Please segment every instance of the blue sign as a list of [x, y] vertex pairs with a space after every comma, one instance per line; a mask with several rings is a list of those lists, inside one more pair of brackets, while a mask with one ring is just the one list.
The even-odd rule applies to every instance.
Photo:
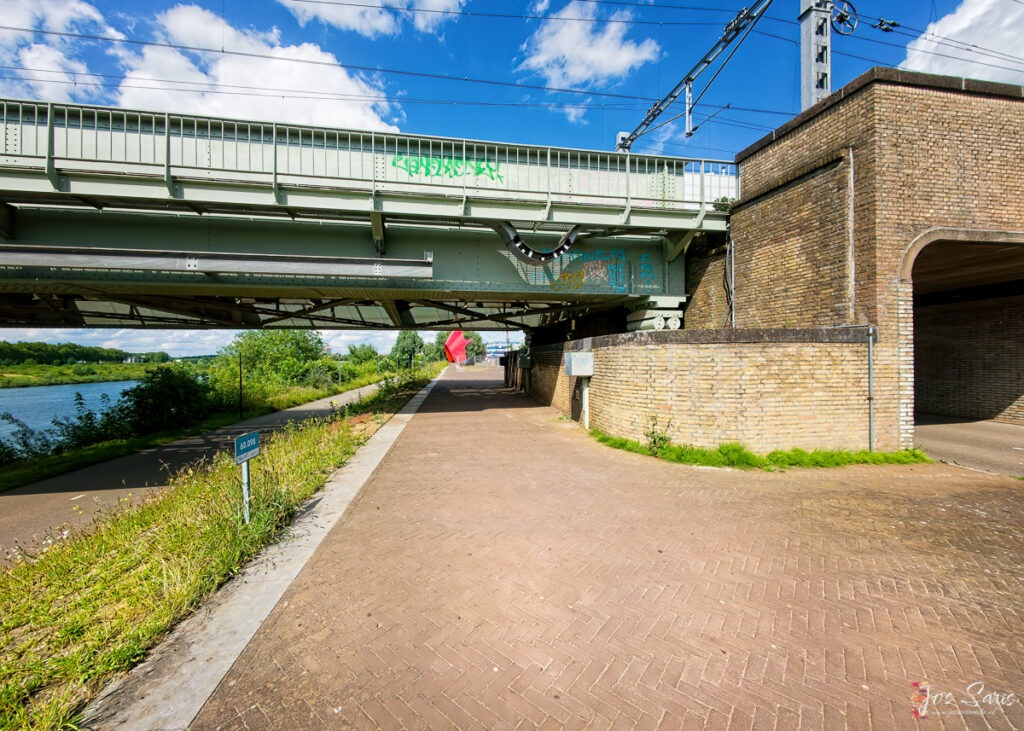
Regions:
[[258, 455], [260, 451], [259, 432], [251, 432], [235, 438], [235, 458], [236, 464], [241, 464]]

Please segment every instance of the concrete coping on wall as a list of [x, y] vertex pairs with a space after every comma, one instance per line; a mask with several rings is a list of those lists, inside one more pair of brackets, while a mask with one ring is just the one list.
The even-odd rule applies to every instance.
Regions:
[[871, 85], [876, 83], [959, 92], [966, 94], [1000, 97], [1020, 100], [1024, 98], [1024, 86], [997, 82], [908, 71], [886, 67], [874, 67], [748, 147], [737, 154], [735, 160], [737, 164], [821, 114]]
[[809, 328], [718, 329], [714, 330], [657, 330], [622, 333], [587, 338], [554, 345], [535, 346], [530, 349], [537, 352], [561, 350], [575, 352], [612, 347], [684, 344], [695, 345], [730, 344], [764, 344], [831, 343], [866, 344], [868, 326], [854, 326], [853, 327]]

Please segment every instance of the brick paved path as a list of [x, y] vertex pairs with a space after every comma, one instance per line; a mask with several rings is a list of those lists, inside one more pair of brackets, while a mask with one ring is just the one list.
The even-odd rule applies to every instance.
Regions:
[[[760, 473], [682, 467], [603, 447], [554, 412], [500, 386], [494, 368], [449, 372], [208, 702], [193, 728], [686, 728], [773, 729], [1024, 728], [1024, 483], [940, 465]], [[927, 719], [912, 719], [913, 681], [928, 681], [933, 692]]]

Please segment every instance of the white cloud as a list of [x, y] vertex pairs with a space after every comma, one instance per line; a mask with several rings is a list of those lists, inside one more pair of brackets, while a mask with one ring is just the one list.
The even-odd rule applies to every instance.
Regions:
[[[73, 342], [78, 344], [124, 350], [131, 353], [152, 352], [166, 352], [173, 357], [180, 357], [215, 354], [230, 343], [240, 331], [232, 330], [193, 330], [135, 329], [57, 328], [53, 329], [33, 328], [0, 328], [0, 340], [10, 342], [35, 342], [58, 343]], [[380, 331], [346, 330], [342, 331], [320, 331], [321, 336], [334, 353], [346, 353], [350, 344], [371, 343], [379, 352], [388, 353], [397, 339], [397, 331]]]
[[0, 332], [0, 340], [11, 342], [25, 341], [30, 342], [62, 343], [71, 342], [83, 345], [119, 349], [131, 352], [166, 352], [174, 357], [213, 354], [232, 340], [237, 331], [217, 330], [157, 330], [73, 328], [44, 329], [40, 328], [2, 328]]
[[[623, 78], [642, 65], [658, 58], [661, 49], [653, 39], [648, 38], [638, 42], [626, 39], [627, 23], [619, 22], [631, 18], [629, 11], [617, 11], [604, 21], [597, 19], [595, 6], [573, 0], [543, 24], [520, 46], [526, 57], [516, 70], [540, 74], [549, 86], [560, 87], [593, 88]], [[567, 119], [574, 123], [584, 122], [585, 110], [577, 106], [563, 109]], [[558, 20], [570, 17], [578, 20]]]
[[[240, 331], [234, 330], [194, 330], [65, 328], [0, 328], [0, 341], [19, 342], [73, 343], [122, 350], [132, 353], [165, 352], [174, 357], [182, 357], [215, 354], [230, 343]], [[327, 330], [318, 332], [333, 353], [346, 354], [349, 345], [370, 344], [380, 353], [388, 354], [397, 340], [398, 331], [384, 330]], [[482, 332], [485, 342], [505, 344], [504, 333]], [[434, 342], [436, 331], [418, 331], [425, 343]], [[522, 334], [514, 330], [510, 339], [513, 345], [522, 342]]]
[[320, 4], [312, 5], [291, 0], [278, 0], [278, 2], [289, 10], [302, 25], [318, 20], [343, 30], [352, 30], [370, 38], [382, 35], [390, 35], [396, 32], [399, 25], [395, 15], [383, 8], [383, 0], [368, 0], [364, 5], [371, 5], [375, 7], [360, 7], [337, 4]]
[[[594, 6], [574, 0], [550, 19], [545, 21], [520, 49], [528, 55], [518, 68], [522, 71], [531, 71], [544, 77], [548, 85], [562, 87], [591, 87], [622, 78], [645, 63], [656, 60], [661, 49], [653, 39], [648, 38], [638, 43], [624, 38], [629, 24], [614, 21], [628, 20], [631, 16], [627, 11], [616, 11], [604, 22], [597, 19]], [[581, 18], [585, 20], [558, 20], [558, 18]]]
[[39, 97], [60, 101], [86, 101], [94, 99], [100, 93], [93, 84], [94, 78], [85, 75], [89, 67], [78, 57], [90, 43], [79, 39], [44, 34], [38, 31], [85, 33], [120, 38], [124, 36], [108, 25], [97, 8], [81, 0], [37, 0], [30, 2], [15, 0], [0, 0], [0, 16], [7, 27], [31, 29], [26, 31], [0, 29], [0, 60], [5, 65], [16, 67], [17, 77], [0, 81], [0, 94], [18, 97]]
[[[12, 28], [27, 28], [61, 32], [66, 32], [88, 27], [109, 30], [105, 25], [102, 14], [93, 6], [80, 0], [35, 0], [29, 3], [22, 0], [0, 0], [0, 15], [3, 19], [3, 24]], [[35, 34], [30, 31], [0, 29], [0, 46], [6, 53], [15, 50], [20, 46], [31, 42]], [[68, 43], [67, 39], [54, 41], [58, 43]]]
[[[403, 18], [410, 20], [415, 28], [422, 32], [434, 32], [441, 24], [456, 17], [450, 13], [461, 11], [468, 0], [406, 0], [402, 2], [389, 2], [385, 5], [384, 0], [366, 0], [358, 6], [328, 3], [311, 4], [292, 0], [277, 0], [290, 11], [302, 25], [317, 20], [342, 30], [353, 31], [370, 38], [385, 35], [394, 35], [400, 31]], [[414, 12], [403, 12], [406, 8]]]
[[[962, 77], [983, 79], [1024, 85], [1024, 61], [1007, 59], [998, 53], [1022, 58], [1021, 31], [1024, 26], [1024, 5], [1016, 0], [964, 0], [953, 12], [928, 26], [926, 33], [908, 45], [907, 55], [900, 67], [911, 70]], [[962, 48], [971, 45], [993, 53], [997, 56], [972, 53]], [[951, 38], [960, 48], [949, 45]]]
[[584, 118], [587, 107], [591, 100], [589, 96], [586, 100], [567, 106], [563, 109], [567, 119], [571, 123], [588, 124]]
[[76, 83], [84, 82], [89, 85], [94, 79], [83, 75], [89, 72], [85, 64], [67, 56], [58, 48], [41, 44], [33, 44], [22, 48], [18, 51], [18, 63], [24, 70], [20, 72], [24, 80], [23, 85], [28, 92], [27, 96], [35, 98], [44, 98], [56, 101], [70, 101], [74, 98], [92, 95], [94, 91], [91, 86], [86, 86], [82, 89], [76, 89]]
[[333, 331], [319, 331], [324, 341], [329, 347], [332, 353], [347, 354], [349, 345], [370, 344], [380, 353], [385, 354], [389, 353], [397, 340], [398, 331], [331, 330]]
[[122, 49], [116, 52], [126, 73], [117, 93], [117, 105], [122, 106], [241, 118], [268, 119], [305, 124], [397, 131], [397, 127], [384, 119], [401, 114], [395, 106], [383, 99], [385, 92], [380, 84], [351, 74], [337, 64], [337, 58], [314, 44], [280, 45], [279, 31], [238, 30], [210, 11], [191, 5], [179, 5], [157, 16], [158, 38], [173, 45], [218, 49], [222, 48], [251, 55], [236, 55], [149, 46], [137, 52]]
[[468, 0], [414, 0], [408, 7], [430, 12], [412, 12], [414, 27], [419, 31], [427, 33], [434, 32], [442, 24], [457, 17], [450, 13], [461, 11]]

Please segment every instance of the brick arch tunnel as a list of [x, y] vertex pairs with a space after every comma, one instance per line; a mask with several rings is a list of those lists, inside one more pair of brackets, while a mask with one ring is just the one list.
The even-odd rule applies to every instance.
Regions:
[[903, 267], [913, 286], [913, 322], [914, 414], [916, 423], [923, 423], [940, 416], [969, 420], [993, 420], [1024, 424], [1024, 234], [1007, 232], [936, 231], [919, 239], [911, 247]]

